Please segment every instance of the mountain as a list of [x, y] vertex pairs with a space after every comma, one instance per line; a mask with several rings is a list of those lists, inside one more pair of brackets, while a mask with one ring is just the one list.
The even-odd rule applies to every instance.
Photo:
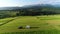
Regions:
[[47, 4], [38, 4], [34, 5], [28, 5], [22, 6], [25, 8], [36, 7], [53, 7], [53, 5]]
[[0, 7], [0, 10], [15, 10], [26, 9], [31, 8], [35, 9], [40, 8], [48, 7], [49, 8], [53, 8], [54, 6], [47, 4], [38, 4], [36, 5], [28, 5], [21, 7]]
[[21, 7], [0, 7], [0, 10], [16, 10], [21, 9]]
[[35, 9], [46, 8], [56, 8], [52, 5], [48, 4], [38, 4], [36, 5], [26, 5], [21, 8], [26, 9]]
[[54, 7], [60, 8], [60, 3], [56, 3], [51, 5], [55, 6]]

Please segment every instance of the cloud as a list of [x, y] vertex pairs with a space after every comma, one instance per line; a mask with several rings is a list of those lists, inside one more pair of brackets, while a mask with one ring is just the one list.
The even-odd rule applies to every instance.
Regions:
[[60, 0], [27, 0], [23, 2], [22, 1], [23, 5], [28, 5], [39, 4], [52, 4], [52, 5], [56, 4], [60, 4]]
[[3, 6], [20, 6], [29, 5], [40, 4], [54, 4], [52, 5], [56, 4], [60, 4], [60, 0], [0, 0], [0, 7]]
[[41, 4], [60, 4], [60, 0], [39, 0], [38, 2]]

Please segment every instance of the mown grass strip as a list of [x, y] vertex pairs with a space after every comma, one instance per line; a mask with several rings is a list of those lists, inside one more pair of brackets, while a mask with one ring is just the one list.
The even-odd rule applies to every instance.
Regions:
[[0, 24], [0, 26], [4, 25], [16, 19], [15, 17], [14, 19], [12, 19], [2, 24]]

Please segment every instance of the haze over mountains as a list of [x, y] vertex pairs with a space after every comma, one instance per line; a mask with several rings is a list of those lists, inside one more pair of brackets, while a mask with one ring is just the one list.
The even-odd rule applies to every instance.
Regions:
[[51, 8], [56, 7], [60, 7], [60, 5], [56, 5], [44, 4], [39, 4], [35, 5], [27, 5], [20, 7], [15, 6], [17, 7], [0, 7], [0, 10], [16, 10], [26, 8], [33, 8], [31, 7], [36, 8], [47, 7]]

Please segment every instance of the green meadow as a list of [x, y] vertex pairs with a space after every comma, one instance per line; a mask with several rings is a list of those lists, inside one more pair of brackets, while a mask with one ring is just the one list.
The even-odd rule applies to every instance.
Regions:
[[[0, 34], [60, 34], [60, 15], [50, 15], [46, 16], [47, 15], [43, 16], [24, 16], [12, 17], [8, 18], [0, 19]], [[27, 29], [25, 27], [26, 25], [30, 25], [32, 27], [37, 27], [39, 28], [35, 28]], [[25, 28], [23, 29], [19, 29], [18, 30], [19, 26], [23, 26]]]

